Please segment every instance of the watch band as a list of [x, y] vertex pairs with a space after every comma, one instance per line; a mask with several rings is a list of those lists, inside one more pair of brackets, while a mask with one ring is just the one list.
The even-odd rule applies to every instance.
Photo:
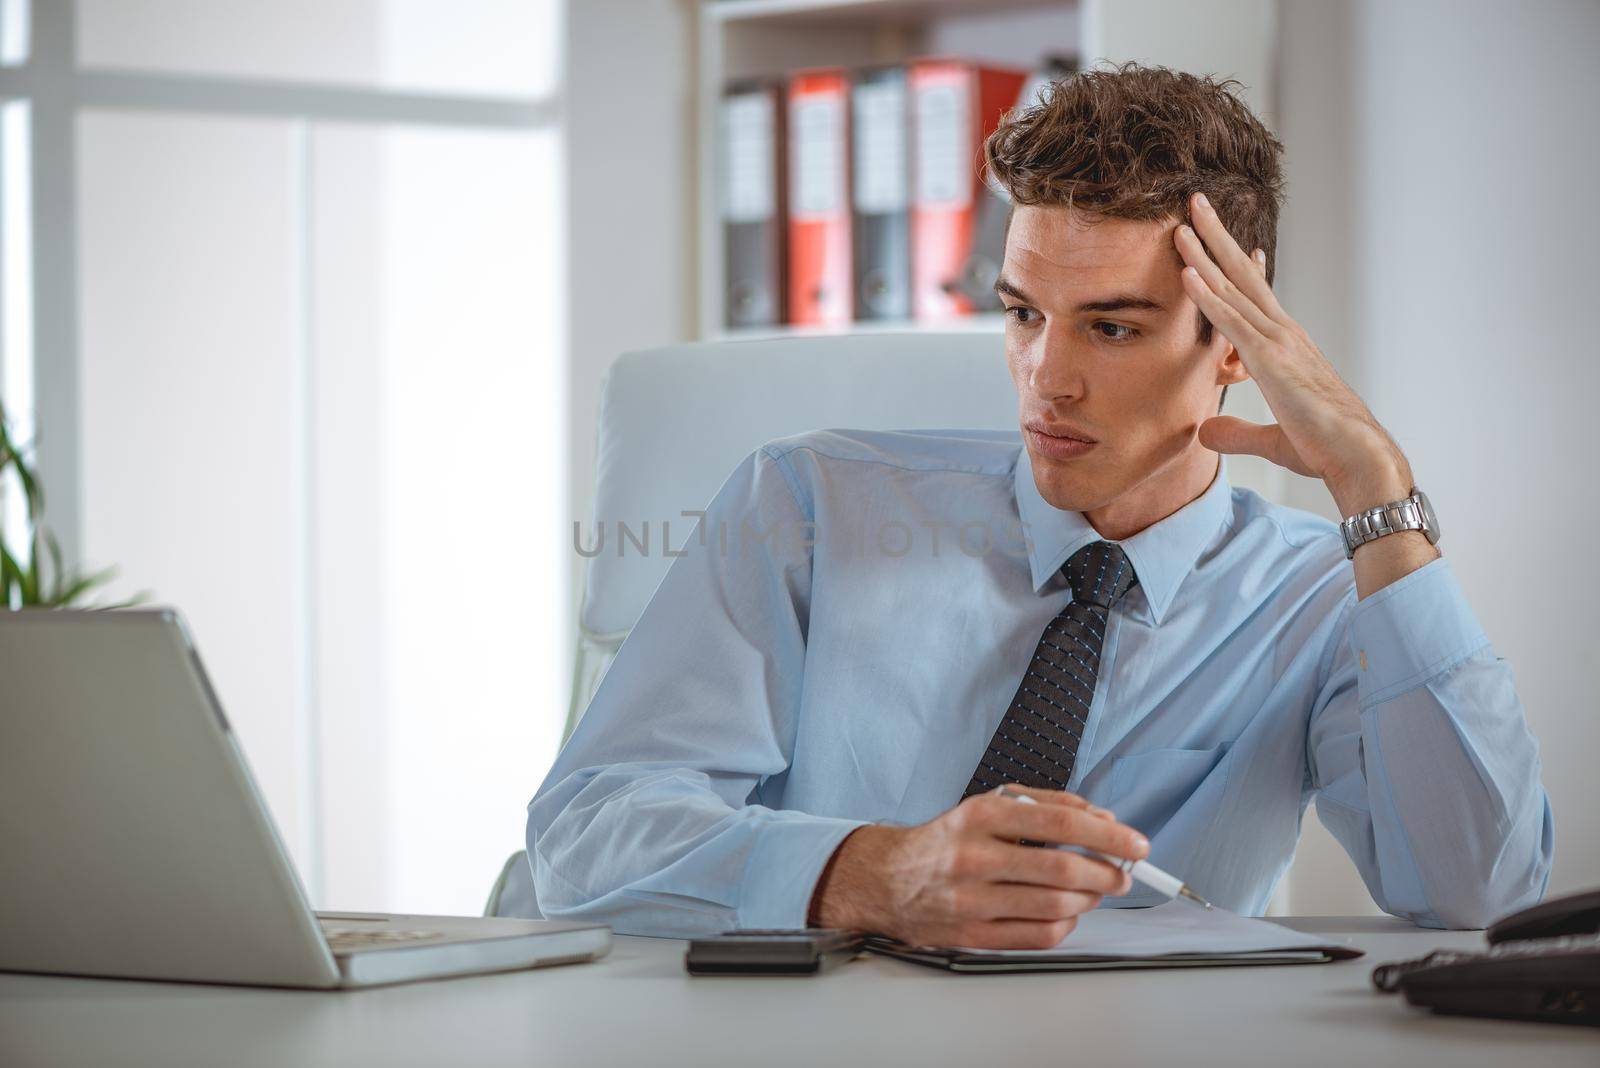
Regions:
[[1387, 535], [1416, 529], [1430, 535], [1430, 543], [1437, 540], [1430, 528], [1418, 491], [1413, 487], [1411, 496], [1358, 513], [1343, 520], [1340, 525], [1346, 552], [1347, 559], [1353, 558], [1355, 550], [1362, 545]]

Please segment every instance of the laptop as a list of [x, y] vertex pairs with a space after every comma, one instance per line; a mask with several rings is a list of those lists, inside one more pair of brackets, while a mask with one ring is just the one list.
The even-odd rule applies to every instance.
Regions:
[[611, 947], [610, 928], [586, 923], [471, 917], [313, 912], [179, 614], [161, 609], [95, 612], [32, 610], [0, 613], [0, 970], [111, 977], [313, 988], [355, 987], [594, 960]]

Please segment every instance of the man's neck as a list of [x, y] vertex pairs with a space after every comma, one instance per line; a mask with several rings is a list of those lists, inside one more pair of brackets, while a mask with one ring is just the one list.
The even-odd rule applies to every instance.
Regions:
[[1102, 539], [1118, 541], [1128, 538], [1173, 514], [1201, 496], [1209, 489], [1220, 471], [1220, 455], [1196, 445], [1181, 458], [1120, 497], [1101, 508], [1083, 514]]

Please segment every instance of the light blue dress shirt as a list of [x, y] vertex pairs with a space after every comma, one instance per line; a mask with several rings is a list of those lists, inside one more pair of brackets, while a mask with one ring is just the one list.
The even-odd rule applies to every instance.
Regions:
[[[618, 653], [576, 731], [529, 807], [528, 846], [544, 915], [607, 922], [620, 932], [681, 936], [741, 927], [803, 927], [817, 877], [841, 840], [862, 822], [921, 823], [956, 805], [1028, 665], [1046, 624], [1072, 598], [1059, 569], [1074, 551], [1099, 537], [1081, 513], [1058, 510], [1041, 499], [1017, 433], [820, 431], [771, 443], [750, 456], [727, 480]], [[1536, 751], [1506, 663], [1495, 655], [1443, 558], [1359, 601], [1335, 524], [1229, 486], [1224, 465], [1206, 493], [1122, 543], [1140, 580], [1110, 614], [1096, 691], [1069, 787], [1149, 836], [1152, 859], [1214, 902], [1244, 914], [1260, 914], [1291, 860], [1305, 807], [1312, 799], [1384, 910], [1428, 926], [1477, 927], [1541, 897], [1549, 875], [1553, 830]], [[1105, 905], [1154, 903], [1140, 888]]]

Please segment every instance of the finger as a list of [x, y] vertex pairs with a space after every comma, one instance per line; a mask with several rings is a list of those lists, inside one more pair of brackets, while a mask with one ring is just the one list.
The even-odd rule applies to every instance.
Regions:
[[1073, 918], [1052, 922], [1004, 919], [979, 922], [968, 926], [961, 941], [972, 948], [999, 949], [1051, 949], [1075, 930], [1077, 919]]
[[1090, 804], [1074, 795], [1065, 795], [1072, 800], [1059, 803], [1033, 804], [1003, 795], [996, 789], [963, 801], [960, 811], [973, 828], [1006, 843], [1017, 841], [1084, 846], [1140, 859], [1139, 847], [1150, 849], [1140, 832], [1124, 826], [1104, 811], [1090, 812]]
[[1104, 896], [1099, 892], [1061, 889], [1039, 885], [1025, 884], [996, 883], [986, 885], [973, 901], [982, 919], [1018, 919], [1050, 922], [1069, 918], [1098, 907]]
[[1057, 844], [1080, 846], [1132, 859], [1141, 859], [1148, 854], [1148, 842], [1138, 831], [1115, 821], [1095, 816], [1082, 809], [1062, 805], [1024, 804], [1013, 799], [996, 796], [993, 803], [979, 810], [978, 815], [985, 831], [1005, 841], [1029, 840]]
[[[1193, 266], [1185, 266], [1181, 275], [1185, 291], [1204, 315], [1236, 348], [1249, 365], [1249, 357], [1245, 354], [1258, 355], [1266, 346], [1266, 337], [1232, 305], [1225, 301], [1212, 290]], [[1254, 377], [1257, 369], [1249, 368]]]
[[1065, 791], [1031, 787], [1013, 783], [1007, 783], [995, 791], [1003, 789], [1010, 793], [1023, 794], [1040, 803], [1053, 804], [1082, 809], [1089, 807], [1089, 802], [1079, 795]]
[[1278, 426], [1257, 424], [1232, 416], [1217, 416], [1206, 419], [1198, 428], [1198, 437], [1201, 444], [1210, 450], [1231, 454], [1247, 454], [1273, 459], [1278, 446]]
[[1203, 421], [1198, 428], [1198, 439], [1203, 446], [1216, 452], [1237, 455], [1241, 454], [1258, 456], [1303, 475], [1313, 476], [1278, 424], [1260, 425], [1230, 416], [1216, 416]]
[[1082, 809], [1103, 818], [1114, 818], [1114, 814], [1110, 810], [1094, 805], [1078, 795], [1065, 791], [1038, 788], [1008, 783], [1004, 788], [1010, 792], [1023, 794], [1040, 803], [1063, 805]]
[[1131, 880], [1127, 873], [1102, 860], [1074, 851], [1048, 847], [1043, 848], [1012, 843], [995, 843], [995, 847], [980, 854], [984, 872], [993, 882], [1026, 884], [1062, 891], [1076, 891], [1107, 895], [1120, 895], [1131, 889]]
[[1254, 269], [1255, 265], [1250, 257], [1246, 255], [1225, 227], [1220, 217], [1203, 193], [1196, 193], [1190, 201], [1190, 215], [1194, 228], [1204, 240], [1222, 271], [1269, 317], [1280, 322], [1285, 315], [1262, 272]]
[[[1274, 332], [1278, 325], [1210, 258], [1194, 230], [1180, 224], [1175, 235], [1176, 247], [1189, 267], [1197, 271], [1210, 290], [1229, 304], [1260, 334], [1267, 336]], [[1260, 279], [1255, 267], [1247, 258], [1248, 270]]]

